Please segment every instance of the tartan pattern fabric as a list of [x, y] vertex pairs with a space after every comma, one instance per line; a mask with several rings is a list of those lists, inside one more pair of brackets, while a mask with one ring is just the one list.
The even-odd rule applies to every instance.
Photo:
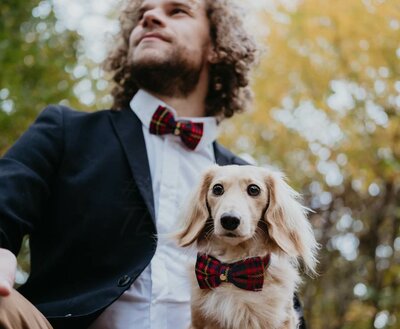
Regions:
[[189, 149], [194, 150], [199, 143], [203, 134], [203, 123], [198, 123], [192, 122], [188, 120], [176, 120], [171, 112], [166, 107], [159, 106], [153, 115], [150, 125], [150, 133], [158, 135], [169, 134], [171, 133], [180, 137], [182, 141]]
[[269, 254], [262, 258], [260, 257], [256, 257], [245, 259], [231, 264], [223, 263], [211, 256], [203, 254], [198, 254], [195, 269], [196, 276], [200, 289], [212, 289], [218, 287], [221, 283], [226, 282], [232, 283], [239, 288], [251, 291], [258, 291], [262, 290], [264, 279], [264, 274], [270, 263], [270, 254]]

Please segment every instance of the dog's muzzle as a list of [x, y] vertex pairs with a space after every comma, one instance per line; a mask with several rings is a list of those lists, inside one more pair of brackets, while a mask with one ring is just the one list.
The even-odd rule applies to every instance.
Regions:
[[220, 220], [221, 222], [222, 227], [227, 230], [232, 231], [236, 229], [240, 224], [240, 217], [237, 213], [233, 212], [226, 212], [228, 213], [223, 213]]

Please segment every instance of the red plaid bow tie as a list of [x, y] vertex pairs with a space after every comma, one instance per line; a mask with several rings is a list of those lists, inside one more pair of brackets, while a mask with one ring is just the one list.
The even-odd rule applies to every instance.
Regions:
[[165, 107], [159, 106], [153, 115], [150, 125], [150, 133], [153, 134], [160, 135], [167, 134], [171, 133], [180, 137], [182, 141], [189, 149], [194, 150], [199, 143], [201, 138], [203, 134], [203, 123], [196, 123], [189, 121], [176, 121], [172, 113]]
[[229, 282], [242, 289], [253, 291], [260, 291], [263, 286], [265, 270], [268, 268], [270, 261], [270, 256], [269, 254], [262, 258], [260, 257], [253, 257], [230, 264], [222, 263], [214, 257], [202, 254], [203, 255], [198, 254], [195, 270], [198, 283], [201, 289], [210, 289], [218, 287], [223, 282]]

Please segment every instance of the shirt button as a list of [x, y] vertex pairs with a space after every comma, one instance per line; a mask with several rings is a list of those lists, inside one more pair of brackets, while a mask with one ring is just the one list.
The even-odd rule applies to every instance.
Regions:
[[227, 279], [226, 275], [225, 274], [221, 274], [220, 276], [220, 280], [222, 281], [226, 281]]
[[121, 287], [127, 286], [131, 281], [131, 277], [127, 276], [129, 275], [125, 275], [121, 277], [118, 281], [118, 286]]

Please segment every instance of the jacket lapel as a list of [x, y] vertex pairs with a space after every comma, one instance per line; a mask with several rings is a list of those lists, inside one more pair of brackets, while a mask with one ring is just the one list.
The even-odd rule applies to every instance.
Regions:
[[[152, 218], [155, 224], [154, 196], [153, 196], [151, 176], [145, 143], [142, 129], [142, 125], [139, 119], [134, 112], [129, 109], [124, 109], [120, 111], [110, 111], [111, 120], [117, 135], [122, 145], [129, 163], [134, 178], [140, 192], [144, 200]], [[216, 163], [221, 166], [232, 164], [245, 165], [247, 163], [216, 142], [213, 145]]]
[[129, 163], [134, 179], [143, 198], [149, 211], [154, 223], [156, 222], [155, 219], [154, 202], [151, 177], [145, 142], [142, 129], [142, 125], [139, 119], [134, 112], [129, 109], [124, 109], [120, 111], [110, 111], [112, 123], [122, 145]]

